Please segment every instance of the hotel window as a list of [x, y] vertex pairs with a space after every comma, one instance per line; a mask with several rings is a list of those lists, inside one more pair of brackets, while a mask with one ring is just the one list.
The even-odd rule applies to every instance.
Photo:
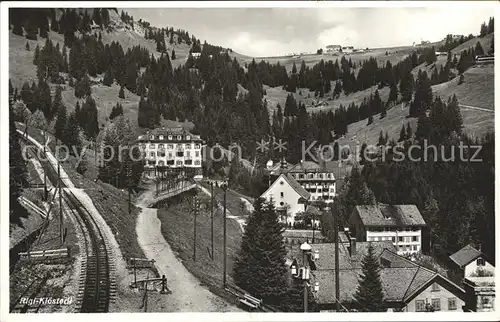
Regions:
[[198, 160], [196, 160], [195, 163], [195, 165], [200, 165], [200, 161]]
[[167, 144], [167, 149], [173, 149], [173, 144]]
[[195, 144], [195, 149], [200, 149], [200, 144]]
[[176, 156], [179, 157], [183, 157], [184, 156], [184, 152], [182, 151], [177, 151]]
[[189, 144], [185, 144], [185, 148], [187, 149], [191, 149], [191, 144], [187, 143]]
[[415, 305], [416, 303], [416, 311], [419, 312], [424, 312], [425, 310], [425, 304], [424, 300], [416, 300]]
[[455, 310], [457, 309], [456, 302], [456, 298], [448, 298], [448, 310]]
[[440, 291], [439, 285], [437, 283], [433, 283], [432, 286], [431, 290], [432, 292], [436, 292]]
[[418, 237], [417, 236], [413, 236], [412, 239], [413, 242], [418, 242]]
[[182, 164], [183, 166], [183, 161], [179, 160], [176, 162], [176, 164], [181, 166]]
[[398, 241], [401, 242], [403, 242], [403, 237], [398, 237]]
[[413, 251], [417, 251], [418, 250], [416, 245], [413, 245], [412, 248]]
[[182, 140], [182, 136], [180, 135], [178, 135], [177, 138], [177, 140]]
[[441, 309], [440, 303], [440, 299], [432, 299], [432, 305], [435, 311], [440, 311]]
[[192, 138], [189, 136], [190, 135], [186, 136], [186, 140], [190, 140]]
[[168, 138], [168, 140], [172, 140], [173, 136], [172, 138], [172, 135], [169, 135]]
[[154, 135], [151, 135], [150, 138], [150, 140], [154, 140]]
[[186, 158], [190, 158], [191, 157], [190, 152], [191, 151], [186, 151]]
[[172, 152], [170, 152], [169, 151], [168, 156], [169, 159], [173, 158], [173, 156]]
[[392, 242], [395, 242], [396, 241], [395, 237], [392, 237]]
[[164, 149], [164, 144], [160, 144], [158, 145], [159, 149]]
[[195, 157], [199, 157], [200, 156], [200, 152], [199, 151], [195, 151]]
[[159, 137], [159, 140], [163, 140], [164, 138], [163, 134], [162, 136], [161, 134]]

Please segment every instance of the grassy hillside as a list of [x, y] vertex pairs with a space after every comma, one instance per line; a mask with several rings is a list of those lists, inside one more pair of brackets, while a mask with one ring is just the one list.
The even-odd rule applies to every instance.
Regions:
[[[293, 95], [296, 100], [304, 103], [308, 112], [314, 112], [334, 110], [342, 105], [345, 106], [354, 103], [358, 105], [366, 98], [367, 98], [377, 90], [377, 86], [375, 85], [368, 89], [347, 95], [343, 91], [339, 98], [334, 100], [331, 100], [332, 92], [327, 93], [323, 99], [316, 99], [327, 103], [329, 105], [316, 107], [313, 106], [313, 100], [315, 100], [314, 93], [308, 90], [310, 89], [298, 89]], [[271, 115], [274, 111], [278, 103], [279, 103], [283, 109], [289, 93], [280, 87], [276, 87], [272, 88], [264, 85], [266, 92], [265, 98], [268, 103], [268, 109]], [[388, 99], [390, 88], [385, 87], [379, 90], [380, 97], [384, 102]]]
[[494, 37], [494, 33], [491, 33], [481, 38], [480, 37], [476, 37], [456, 47], [452, 50], [452, 53], [456, 53], [458, 54], [462, 51], [467, 49], [471, 47], [475, 47], [478, 41], [480, 42], [482, 47], [485, 52], [489, 52], [488, 51], [491, 45], [492, 40]]
[[[404, 47], [383, 48], [371, 49], [367, 52], [361, 53], [354, 53], [345, 56], [347, 59], [351, 58], [352, 62], [358, 64], [363, 61], [367, 60], [371, 57], [376, 58], [380, 64], [385, 64], [388, 59], [393, 64], [394, 64], [400, 61], [414, 50], [414, 47], [410, 46], [402, 46]], [[268, 62], [271, 64], [275, 64], [278, 62], [286, 67], [287, 71], [290, 72], [294, 62], [299, 69], [303, 60], [307, 66], [312, 67], [323, 59], [325, 62], [330, 60], [334, 61], [338, 58], [339, 62], [343, 54], [334, 55], [326, 54], [321, 55], [314, 54], [312, 55], [301, 55], [300, 57], [296, 58], [288, 56], [272, 57], [257, 57], [255, 58], [242, 56], [238, 59], [243, 62], [250, 63], [254, 58], [256, 62], [263, 60]], [[388, 52], [387, 56], [384, 54]]]
[[[460, 104], [494, 110], [494, 67], [492, 66], [470, 68], [464, 74], [464, 84], [458, 85], [458, 77], [443, 84], [436, 85], [432, 87], [434, 96], [439, 96], [446, 101], [449, 97], [455, 94], [458, 99]], [[344, 138], [339, 140], [340, 145], [347, 144], [353, 147], [356, 146], [356, 140], [358, 140], [360, 145], [364, 142], [368, 144], [377, 144], [380, 131], [387, 132], [390, 138], [398, 139], [402, 125], [409, 122], [412, 126], [413, 133], [415, 133], [417, 119], [413, 118], [406, 118], [409, 112], [408, 107], [402, 108], [402, 105], [397, 105], [387, 111], [387, 115], [384, 119], [380, 120], [380, 115], [374, 116], [374, 121], [371, 125], [367, 125], [367, 119], [348, 125], [348, 133]], [[480, 137], [489, 131], [494, 131], [494, 114], [490, 112], [465, 108], [461, 108], [465, 132], [472, 136]]]

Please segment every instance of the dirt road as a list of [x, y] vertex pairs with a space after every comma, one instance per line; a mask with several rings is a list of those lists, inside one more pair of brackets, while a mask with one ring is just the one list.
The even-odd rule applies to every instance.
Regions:
[[200, 285], [200, 282], [192, 275], [175, 255], [170, 246], [164, 238], [161, 232], [161, 222], [157, 216], [157, 209], [149, 208], [145, 208], [149, 201], [153, 196], [153, 191], [148, 190], [139, 197], [136, 205], [142, 209], [137, 221], [136, 230], [139, 244], [149, 259], [155, 259], [157, 268], [161, 275], [165, 274], [168, 280], [168, 288], [173, 292], [165, 299], [167, 310], [173, 312], [216, 312], [239, 311], [239, 309], [229, 304], [225, 301], [212, 293], [206, 288]]

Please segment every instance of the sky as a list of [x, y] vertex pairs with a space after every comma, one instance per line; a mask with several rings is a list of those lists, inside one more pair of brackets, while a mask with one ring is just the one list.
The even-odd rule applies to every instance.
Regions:
[[369, 48], [411, 45], [422, 40], [439, 41], [449, 34], [478, 34], [481, 23], [487, 21], [493, 14], [491, 7], [449, 7], [435, 7], [333, 8], [158, 8], [124, 9], [137, 20], [141, 18], [157, 27], [171, 27], [184, 29], [202, 41], [230, 48], [241, 54], [255, 57], [276, 56], [290, 53], [313, 52], [330, 44], [350, 45], [360, 48]]

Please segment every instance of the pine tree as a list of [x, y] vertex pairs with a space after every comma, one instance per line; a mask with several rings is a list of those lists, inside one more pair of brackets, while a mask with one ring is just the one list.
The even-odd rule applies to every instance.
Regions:
[[20, 218], [24, 213], [18, 201], [18, 198], [21, 194], [23, 187], [26, 187], [27, 183], [27, 173], [26, 162], [23, 157], [19, 140], [19, 135], [15, 128], [14, 117], [12, 109], [9, 112], [9, 173], [9, 195], [10, 199], [9, 214], [10, 223], [19, 225], [20, 227], [22, 224]]
[[412, 130], [412, 128], [410, 124], [408, 122], [406, 129], [406, 139], [411, 139], [413, 135]]
[[234, 267], [234, 280], [237, 285], [251, 294], [251, 295], [261, 299], [266, 303], [277, 306], [281, 306], [286, 305], [287, 285], [286, 277], [287, 271], [285, 264], [286, 251], [284, 245], [282, 234], [284, 230], [283, 224], [279, 222], [277, 213], [272, 203], [259, 198], [254, 202], [254, 210], [249, 219], [243, 236], [241, 246]]
[[41, 130], [48, 130], [48, 123], [45, 117], [45, 116], [41, 110], [37, 109], [30, 119], [30, 126]]
[[389, 95], [388, 102], [396, 102], [398, 98], [398, 91], [397, 86], [395, 82], [392, 82], [390, 87], [390, 91]]
[[106, 86], [111, 86], [113, 83], [114, 79], [112, 75], [112, 71], [111, 68], [108, 68], [105, 73], [103, 79], [103, 84]]
[[176, 58], [176, 56], [175, 49], [172, 49], [171, 58], [171, 60], [175, 60]]
[[403, 127], [402, 127], [400, 132], [399, 133], [399, 137], [398, 142], [400, 142], [406, 140], [406, 128], [404, 123], [403, 122]]
[[485, 53], [480, 42], [478, 41], [476, 44], [475, 49], [475, 53], [476, 55], [481, 56], [485, 54]]
[[87, 96], [86, 100], [81, 109], [79, 119], [83, 130], [85, 134], [88, 138], [95, 138], [99, 132], [98, 113], [95, 101], [91, 96]]
[[121, 115], [123, 115], [123, 108], [121, 104], [119, 103], [117, 103], [116, 106], [113, 107], [109, 117], [110, 120], [112, 120], [117, 117]]
[[64, 104], [60, 103], [61, 104], [58, 104], [57, 116], [54, 129], [56, 137], [63, 141], [65, 140], [65, 131], [67, 120], [67, 112], [66, 107]]
[[27, 51], [31, 51], [30, 50], [29, 42], [26, 42], [25, 50], [26, 49]]
[[384, 299], [380, 277], [380, 266], [374, 252], [373, 246], [370, 242], [367, 255], [363, 258], [362, 265], [362, 274], [358, 280], [359, 285], [358, 286], [354, 298], [359, 310], [366, 312], [382, 312], [386, 310], [384, 307]]
[[369, 125], [373, 123], [373, 115], [371, 115], [368, 117], [368, 121], [367, 125]]
[[76, 153], [80, 154], [82, 143], [80, 139], [80, 128], [78, 118], [75, 109], [70, 115], [65, 125], [64, 132], [64, 136], [63, 141], [70, 150], [70, 153]]
[[386, 142], [385, 139], [383, 131], [381, 130], [379, 134], [378, 144], [376, 145], [380, 146], [384, 146]]
[[123, 86], [121, 86], [119, 92], [118, 97], [122, 99], [125, 99], [125, 96]]

